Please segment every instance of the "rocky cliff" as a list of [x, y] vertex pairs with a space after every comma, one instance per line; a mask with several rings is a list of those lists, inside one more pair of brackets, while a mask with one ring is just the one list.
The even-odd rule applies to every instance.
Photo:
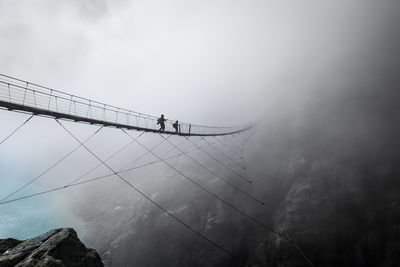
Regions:
[[103, 264], [99, 255], [94, 249], [86, 248], [84, 244], [79, 240], [76, 232], [70, 228], [63, 228], [59, 229], [55, 229], [37, 237], [25, 240], [18, 240], [10, 238], [6, 239], [0, 239], [0, 266], [3, 267], [40, 267], [51, 266], [70, 267], [101, 267]]
[[[291, 95], [278, 101], [279, 107], [271, 108], [267, 119], [259, 126], [258, 133], [247, 143], [244, 158], [249, 176], [255, 179], [253, 184], [240, 183], [229, 171], [223, 172], [223, 168], [200, 153], [194, 156], [243, 190], [265, 201], [267, 205], [261, 206], [244, 197], [205, 172], [197, 169], [189, 160], [171, 161], [194, 180], [236, 207], [279, 232], [288, 233], [316, 266], [377, 266], [381, 267], [400, 266], [400, 160], [400, 124], [399, 115], [400, 61], [371, 54], [372, 69], [355, 78], [355, 73], [347, 73], [331, 84], [309, 84], [316, 89], [306, 94]], [[113, 187], [103, 185], [86, 192], [82, 199], [76, 199], [75, 210], [78, 216], [86, 220], [89, 231], [86, 240], [100, 252], [107, 266], [242, 266], [229, 256], [195, 236], [125, 185], [118, 183]], [[125, 175], [128, 179], [153, 199], [189, 225], [209, 238], [249, 262], [250, 266], [296, 266], [311, 266], [293, 245], [273, 235], [189, 183], [168, 168], [158, 169], [153, 165], [154, 175], [150, 175], [150, 168], [143, 173], [133, 172]], [[336, 73], [326, 73], [332, 80]], [[346, 85], [336, 83], [346, 78]], [[392, 60], [394, 65], [388, 66], [387, 60]], [[239, 156], [233, 152], [231, 157]]]
[[[191, 164], [181, 162], [181, 167], [192, 177], [237, 207], [280, 232], [288, 233], [316, 266], [374, 266], [387, 267], [400, 265], [400, 197], [399, 167], [400, 149], [398, 139], [400, 128], [398, 121], [398, 108], [394, 91], [386, 91], [386, 100], [374, 101], [383, 95], [375, 90], [361, 90], [352, 94], [347, 93], [333, 102], [331, 96], [321, 97], [316, 102], [307, 104], [308, 109], [296, 114], [290, 114], [268, 125], [248, 144], [245, 157], [250, 176], [255, 177], [254, 186], [237, 183], [244, 190], [263, 199], [267, 203], [267, 207], [258, 205], [203, 173], [196, 172]], [[91, 200], [85, 208], [79, 200], [78, 215], [86, 220], [90, 229], [87, 238], [102, 256], [107, 266], [242, 266], [230, 257], [196, 237], [149, 203], [138, 197], [128, 188], [123, 186], [87, 194]], [[252, 266], [310, 266], [295, 246], [259, 227], [227, 206], [187, 183], [179, 175], [169, 174], [148, 178], [136, 178], [135, 182], [156, 200], [194, 228], [247, 261]], [[237, 180], [228, 173], [224, 173], [233, 183]], [[120, 194], [108, 194], [107, 190]], [[98, 231], [98, 229], [110, 229], [110, 231]]]

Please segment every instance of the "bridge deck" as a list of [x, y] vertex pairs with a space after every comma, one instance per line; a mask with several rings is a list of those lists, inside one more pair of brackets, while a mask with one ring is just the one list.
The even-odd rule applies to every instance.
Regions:
[[103, 103], [65, 93], [57, 90], [5, 75], [0, 74], [0, 106], [9, 110], [24, 112], [42, 116], [100, 125], [111, 127], [123, 128], [156, 133], [161, 133], [185, 136], [214, 136], [229, 135], [245, 131], [252, 127], [249, 124], [231, 127], [214, 127], [184, 123], [179, 123], [180, 127], [180, 132], [176, 133], [172, 126], [171, 120], [168, 120], [165, 131], [160, 132], [156, 117], [117, 107]]

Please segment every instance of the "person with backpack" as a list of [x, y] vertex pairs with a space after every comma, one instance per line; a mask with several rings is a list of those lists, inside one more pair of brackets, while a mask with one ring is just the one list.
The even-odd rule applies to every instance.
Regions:
[[177, 119], [176, 122], [172, 125], [175, 130], [176, 133], [180, 132], [179, 129], [179, 124]]
[[165, 130], [165, 121], [166, 121], [168, 120], [164, 118], [164, 113], [163, 115], [162, 113], [160, 118], [158, 118], [157, 123], [158, 125], [159, 123], [160, 127], [159, 131], [161, 132]]

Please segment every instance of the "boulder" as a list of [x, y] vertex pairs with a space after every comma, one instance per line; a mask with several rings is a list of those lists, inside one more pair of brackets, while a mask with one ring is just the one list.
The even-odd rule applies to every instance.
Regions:
[[71, 228], [58, 228], [33, 238], [25, 240], [18, 240], [10, 238], [6, 239], [0, 239], [0, 266], [3, 267], [51, 267], [61, 266], [64, 267], [97, 267], [104, 266], [100, 257], [94, 249], [87, 248], [79, 239], [76, 232]]

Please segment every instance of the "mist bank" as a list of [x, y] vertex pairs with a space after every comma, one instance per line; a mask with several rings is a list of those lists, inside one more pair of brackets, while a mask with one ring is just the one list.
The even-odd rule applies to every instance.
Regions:
[[[399, 145], [397, 139], [399, 135], [398, 106], [398, 83], [393, 78], [389, 84], [385, 80], [377, 79], [377, 83], [388, 84], [385, 89], [366, 88], [349, 90], [334, 97], [330, 95], [316, 98], [300, 112], [289, 113], [282, 117], [281, 123], [266, 123], [265, 129], [253, 143], [253, 151], [258, 151], [250, 157], [248, 162], [256, 177], [262, 177], [256, 190], [265, 196], [274, 209], [273, 221], [276, 230], [287, 232], [296, 240], [317, 266], [395, 266], [399, 265], [398, 250], [400, 211], [399, 198], [400, 184], [398, 179], [399, 171]], [[270, 238], [258, 248], [256, 260], [261, 266], [307, 266], [301, 256], [287, 243]], [[373, 82], [370, 87], [376, 86]]]
[[[337, 92], [321, 91], [313, 97], [267, 117], [247, 143], [243, 155], [249, 177], [255, 178], [252, 186], [237, 185], [263, 199], [267, 207], [257, 205], [199, 169], [187, 159], [173, 162], [192, 177], [238, 207], [280, 232], [287, 232], [317, 266], [395, 266], [399, 264], [397, 243], [399, 239], [400, 184], [397, 179], [399, 172], [399, 145], [397, 141], [399, 133], [396, 74], [391, 77], [377, 75], [375, 81], [366, 87], [358, 86]], [[116, 184], [86, 192], [84, 200], [76, 203], [77, 215], [85, 220], [87, 229], [86, 240], [99, 251], [108, 266], [124, 266], [128, 264], [148, 266], [241, 266], [238, 262], [193, 235], [147, 201], [140, 198], [124, 185]], [[210, 238], [256, 266], [309, 266], [305, 260], [291, 244], [252, 223], [192, 185], [170, 170], [149, 170], [147, 175], [129, 175], [129, 179], [180, 218]], [[222, 175], [236, 182], [232, 174], [226, 171]], [[377, 84], [385, 84], [385, 89], [377, 89]], [[198, 154], [199, 159], [206, 161], [205, 155]]]

